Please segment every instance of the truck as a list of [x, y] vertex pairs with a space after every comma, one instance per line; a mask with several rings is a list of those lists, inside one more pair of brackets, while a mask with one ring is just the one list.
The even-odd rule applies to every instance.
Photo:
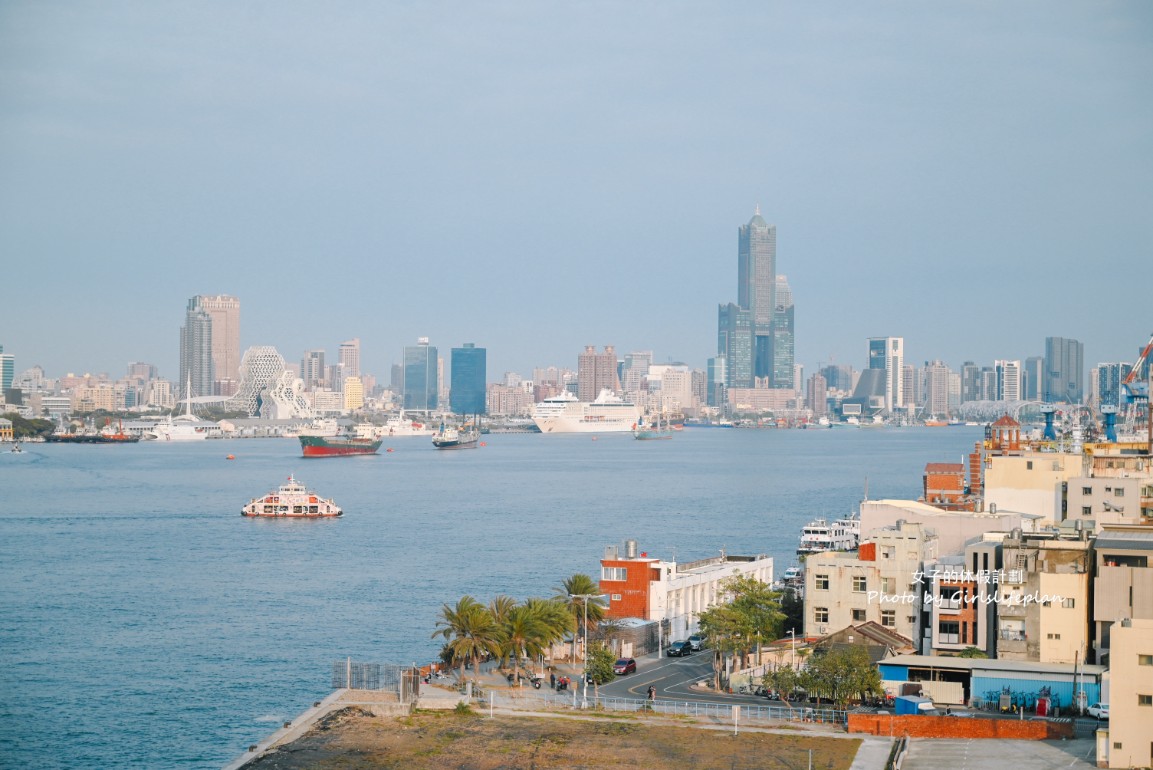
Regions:
[[894, 710], [897, 715], [939, 715], [940, 713], [936, 708], [931, 699], [922, 696], [902, 695], [896, 697], [894, 701]]

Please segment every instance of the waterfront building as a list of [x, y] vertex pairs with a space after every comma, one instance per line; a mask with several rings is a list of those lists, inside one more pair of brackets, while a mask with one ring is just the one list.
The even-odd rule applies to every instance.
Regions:
[[943, 417], [950, 414], [950, 399], [951, 371], [941, 360], [935, 360], [925, 364], [923, 376], [924, 384], [924, 414], [931, 416]]
[[776, 278], [773, 321], [772, 326], [772, 366], [770, 387], [797, 389], [795, 373], [795, 342], [794, 309], [792, 294], [786, 276], [779, 274]]
[[1153, 767], [1153, 620], [1146, 618], [1124, 618], [1112, 624], [1109, 629], [1113, 652], [1110, 657], [1110, 690], [1108, 700], [1111, 714], [1107, 722], [1099, 722], [1097, 729], [1097, 767], [1114, 768]]
[[1008, 531], [1015, 528], [1031, 531], [1040, 517], [1034, 514], [1009, 511], [1000, 509], [989, 511], [948, 510], [937, 506], [911, 500], [864, 500], [860, 506], [860, 530], [862, 540], [873, 537], [879, 532], [898, 526], [902, 521], [917, 524], [924, 527], [933, 534], [939, 544], [939, 553], [943, 555], [962, 552], [968, 543], [990, 531]]
[[14, 428], [13, 423], [8, 419], [0, 416], [0, 442], [10, 442], [14, 440]]
[[1014, 530], [1002, 540], [1002, 559], [1004, 571], [996, 590], [997, 606], [997, 659], [1073, 664], [1080, 662], [1084, 653], [1089, 647], [1092, 546], [1085, 531], [1074, 532], [1069, 539], [1054, 532], [1030, 533]]
[[450, 376], [451, 380], [449, 400], [451, 412], [462, 415], [485, 415], [487, 406], [486, 391], [486, 349], [476, 347], [474, 343], [465, 343], [461, 348], [451, 348], [451, 359]]
[[596, 399], [602, 390], [608, 390], [616, 393], [620, 391], [620, 380], [618, 374], [617, 361], [614, 346], [605, 346], [603, 353], [596, 352], [595, 346], [590, 345], [578, 356], [577, 377], [577, 396], [580, 401], [590, 402]]
[[795, 412], [800, 410], [797, 392], [791, 389], [753, 388], [732, 388], [727, 391], [727, 402], [732, 413], [772, 413], [779, 416], [783, 412]]
[[812, 412], [815, 419], [827, 416], [827, 387], [825, 378], [822, 374], [818, 373], [811, 376], [808, 381], [806, 388], [806, 393], [805, 404]]
[[868, 361], [870, 370], [883, 372], [884, 412], [891, 414], [905, 406], [905, 400], [903, 374], [904, 364], [903, 351], [904, 341], [903, 337], [878, 337], [868, 339]]
[[996, 400], [1009, 402], [1020, 401], [1022, 396], [1021, 379], [1021, 362], [1017, 360], [995, 360], [994, 365], [997, 376], [997, 391]]
[[722, 551], [720, 556], [686, 563], [680, 563], [649, 557], [646, 552], [637, 553], [637, 541], [628, 540], [622, 557], [617, 546], [606, 547], [601, 563], [600, 591], [610, 597], [605, 616], [616, 619], [633, 618], [662, 622], [668, 632], [666, 639], [682, 639], [698, 630], [699, 613], [723, 601], [722, 581], [735, 576], [750, 577], [771, 585], [773, 578], [773, 559], [764, 555], [752, 556], [734, 556]]
[[343, 396], [343, 405], [345, 413], [355, 411], [363, 408], [365, 401], [364, 385], [360, 377], [356, 376], [352, 376], [344, 378], [344, 387], [341, 392]]
[[227, 295], [197, 295], [189, 300], [186, 312], [186, 322], [181, 331], [181, 366], [180, 379], [182, 392], [191, 378], [193, 395], [208, 396], [218, 392], [217, 380], [233, 381], [239, 376], [240, 358], [239, 337], [240, 303], [237, 298]]
[[428, 337], [420, 337], [416, 346], [406, 346], [403, 351], [404, 363], [403, 379], [404, 409], [409, 410], [431, 412], [438, 408], [439, 400], [439, 365], [437, 349], [430, 345]]
[[266, 420], [301, 418], [311, 418], [314, 414], [310, 403], [303, 395], [303, 381], [286, 367], [284, 359], [273, 346], [253, 346], [246, 350], [241, 360], [239, 381], [236, 393], [226, 401], [226, 409], [244, 412], [251, 417], [259, 417]]
[[832, 551], [810, 554], [805, 559], [805, 585], [804, 632], [806, 637], [823, 635], [846, 626], [872, 621], [909, 639], [919, 639], [917, 624], [923, 586], [916, 576], [923, 573], [923, 563], [938, 559], [938, 537], [921, 523], [898, 520], [895, 526], [875, 530], [868, 542], [862, 541], [857, 551]]
[[340, 364], [342, 373], [344, 377], [360, 377], [362, 373], [361, 370], [361, 351], [359, 338], [354, 338], [340, 343], [338, 351], [338, 363]]
[[1083, 382], [1084, 378], [1083, 344], [1076, 340], [1057, 337], [1048, 337], [1045, 341], [1045, 380], [1043, 400], [1049, 403], [1061, 403], [1080, 404], [1084, 394]]
[[772, 337], [774, 316], [777, 305], [775, 296], [777, 283], [776, 262], [776, 227], [768, 225], [761, 215], [758, 206], [749, 222], [738, 229], [738, 306], [749, 311], [752, 328], [753, 367], [751, 376], [771, 379], [773, 375]]

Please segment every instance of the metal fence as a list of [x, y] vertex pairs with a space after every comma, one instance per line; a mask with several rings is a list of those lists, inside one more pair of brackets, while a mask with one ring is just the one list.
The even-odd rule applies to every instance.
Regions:
[[735, 707], [739, 711], [738, 722], [809, 722], [839, 725], [845, 725], [847, 721], [846, 712], [842, 710], [822, 709], [800, 706], [791, 708], [785, 705], [760, 705], [672, 700], [659, 698], [655, 700], [590, 696], [587, 701], [578, 693], [522, 693], [490, 692], [476, 699], [479, 705], [521, 710], [586, 710], [642, 713], [710, 719], [721, 722], [732, 722]]
[[419, 695], [420, 676], [418, 670], [412, 666], [383, 663], [369, 663], [354, 661], [350, 659], [333, 661], [332, 676], [332, 689], [346, 688], [351, 689], [386, 691], [395, 693], [402, 702], [408, 702]]

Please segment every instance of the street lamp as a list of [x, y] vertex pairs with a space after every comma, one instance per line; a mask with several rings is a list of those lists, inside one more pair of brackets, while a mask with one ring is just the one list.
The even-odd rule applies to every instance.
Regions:
[[572, 599], [582, 599], [583, 615], [583, 666], [582, 681], [583, 685], [582, 694], [582, 709], [587, 707], [587, 686], [588, 682], [587, 667], [588, 650], [587, 629], [587, 608], [589, 599], [599, 599], [605, 595], [599, 594], [572, 594]]

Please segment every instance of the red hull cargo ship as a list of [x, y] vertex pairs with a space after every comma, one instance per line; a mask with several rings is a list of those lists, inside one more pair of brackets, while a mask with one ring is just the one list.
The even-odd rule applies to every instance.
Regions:
[[344, 437], [299, 436], [304, 457], [323, 457], [376, 454], [384, 439]]

